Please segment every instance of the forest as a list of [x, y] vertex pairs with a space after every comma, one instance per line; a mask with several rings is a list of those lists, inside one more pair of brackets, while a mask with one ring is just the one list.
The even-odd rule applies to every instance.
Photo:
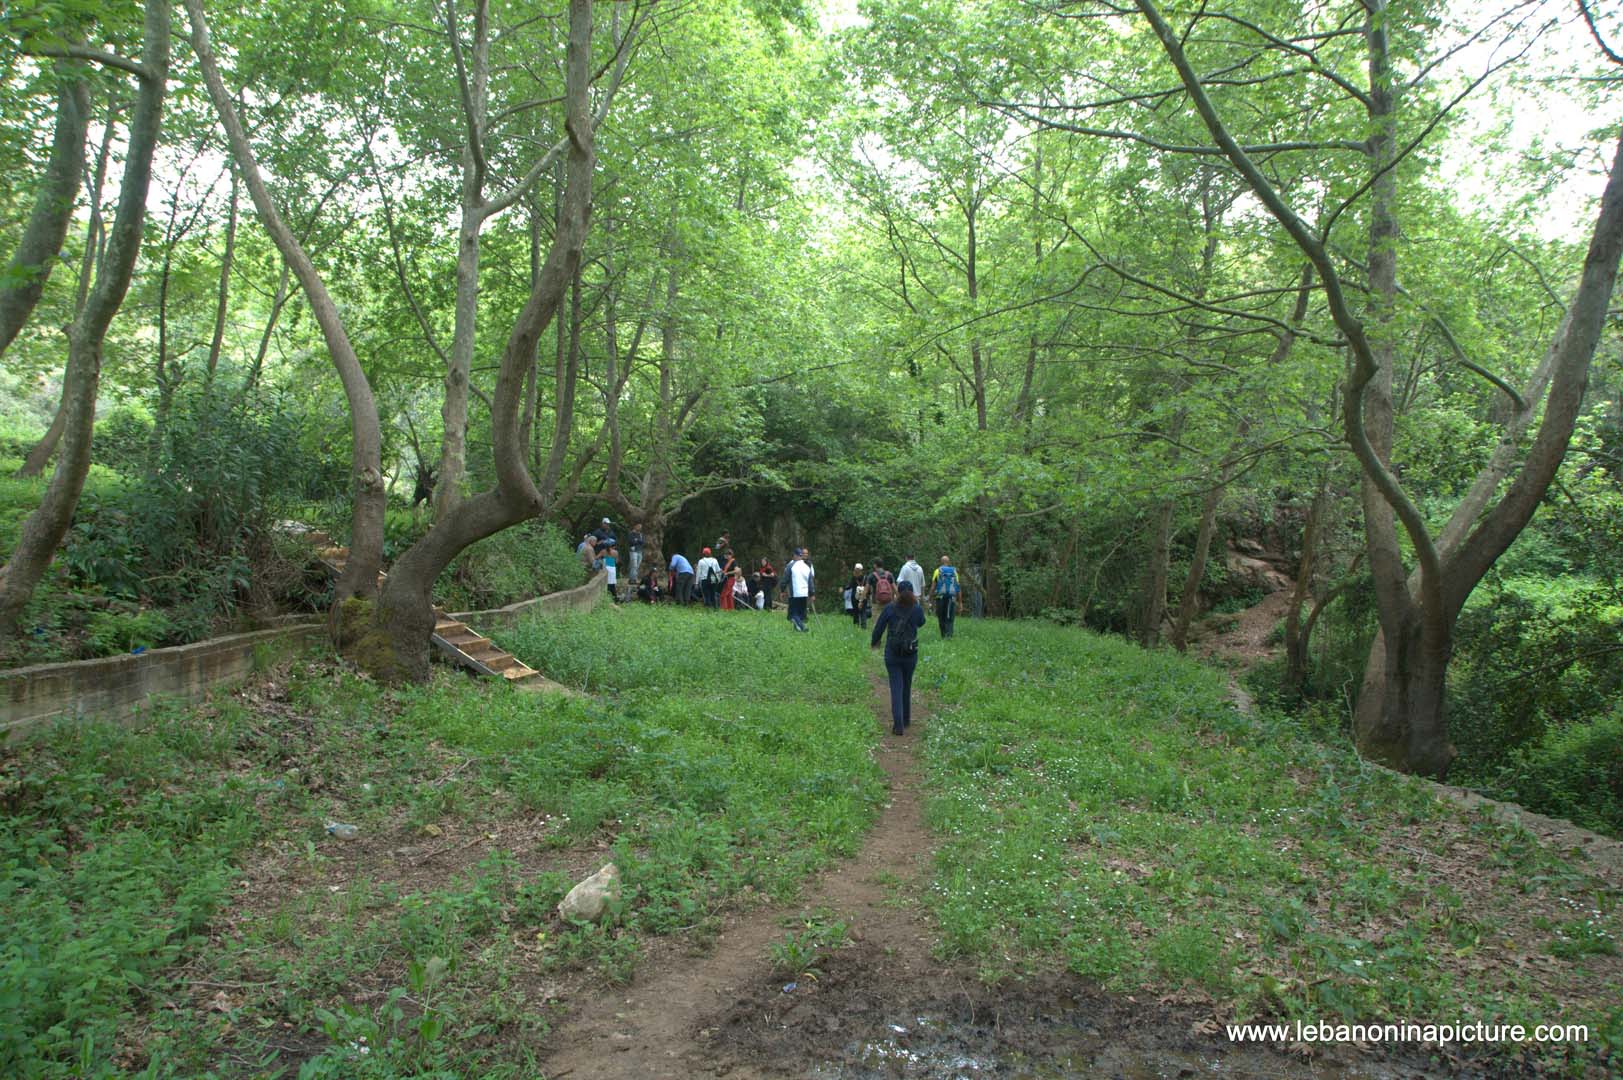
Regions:
[[[1593, 0], [1234, 0], [1198, 5], [1155, 0], [564, 0], [278, 0], [236, 7], [199, 0], [14, 0], [0, 9], [0, 652], [7, 668], [126, 654], [322, 615], [343, 669], [404, 698], [427, 692], [436, 610], [488, 609], [583, 583], [574, 543], [603, 518], [646, 537], [645, 566], [729, 536], [747, 566], [809, 544], [826, 583], [842, 582], [853, 563], [953, 556], [976, 615], [1048, 634], [1054, 624], [1121, 638], [1146, 651], [1200, 654], [1237, 619], [1266, 614], [1265, 638], [1233, 675], [1260, 711], [1350, 761], [1461, 785], [1613, 837], [1623, 836], [1623, 322], [1615, 287], [1623, 239], [1623, 8]], [[303, 535], [318, 530], [347, 553], [330, 580]], [[11, 809], [28, 803], [22, 779], [0, 790]]]

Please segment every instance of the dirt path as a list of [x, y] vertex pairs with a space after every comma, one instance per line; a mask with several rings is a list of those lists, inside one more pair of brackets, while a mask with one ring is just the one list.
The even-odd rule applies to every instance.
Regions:
[[[933, 959], [933, 932], [920, 903], [928, 882], [931, 842], [924, 823], [919, 747], [933, 718], [916, 700], [912, 727], [904, 738], [890, 736], [887, 689], [876, 675], [872, 683], [875, 723], [884, 727], [878, 755], [891, 795], [860, 853], [813, 881], [799, 904], [736, 915], [703, 957], [669, 956], [648, 964], [631, 984], [573, 1002], [570, 1019], [553, 1033], [543, 1060], [547, 1080], [625, 1080], [721, 1076], [734, 1080], [808, 1076], [817, 1080], [941, 1079], [976, 1076], [1157, 1078], [1217, 1074], [1239, 1078], [1307, 1077], [1374, 1080], [1435, 1076], [1410, 1054], [1406, 1062], [1361, 1060], [1349, 1051], [1305, 1057], [1274, 1045], [1230, 1043], [1214, 1020], [1210, 1002], [1199, 994], [1146, 998], [1104, 992], [1064, 973], [985, 985], [974, 973]], [[786, 935], [785, 920], [810, 911], [848, 923], [850, 943], [818, 960], [818, 977], [794, 979], [773, 969], [768, 948]]]
[[768, 946], [785, 938], [784, 917], [803, 911], [825, 910], [847, 923], [857, 952], [880, 954], [888, 971], [900, 980], [924, 979], [931, 969], [929, 929], [915, 903], [921, 874], [926, 873], [930, 844], [923, 820], [917, 747], [929, 720], [917, 702], [909, 734], [899, 738], [888, 735], [888, 691], [876, 678], [874, 685], [876, 720], [887, 729], [877, 757], [887, 777], [890, 797], [858, 856], [835, 866], [810, 885], [800, 903], [791, 908], [760, 909], [731, 919], [706, 956], [680, 959], [639, 975], [629, 986], [608, 990], [575, 1005], [571, 1021], [555, 1033], [546, 1065], [548, 1080], [592, 1078], [677, 1078], [701, 1075], [727, 1075], [741, 1080], [778, 1074], [740, 1060], [754, 1055], [726, 1048], [725, 1020], [742, 1001], [757, 996], [766, 983], [787, 1001], [816, 994], [815, 980], [786, 994], [771, 967]]
[[1292, 591], [1282, 589], [1268, 594], [1256, 605], [1230, 616], [1209, 616], [1206, 622], [1216, 628], [1191, 642], [1191, 652], [1200, 658], [1222, 664], [1229, 671], [1229, 697], [1241, 711], [1248, 714], [1253, 711], [1254, 703], [1238, 678], [1252, 666], [1270, 657], [1277, 649], [1267, 641], [1273, 630], [1286, 615]]

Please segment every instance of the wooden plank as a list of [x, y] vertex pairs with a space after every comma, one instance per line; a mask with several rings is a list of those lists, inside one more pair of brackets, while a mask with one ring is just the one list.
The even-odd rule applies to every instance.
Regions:
[[[511, 683], [534, 677], [539, 673], [463, 622], [450, 618], [442, 606], [433, 605], [435, 624], [431, 639], [433, 645], [449, 662], [487, 676], [500, 676]], [[335, 545], [325, 533], [312, 531], [304, 534], [314, 550], [318, 560], [334, 576], [342, 576], [350, 553], [347, 547]], [[388, 578], [380, 569], [378, 581], [380, 588]]]

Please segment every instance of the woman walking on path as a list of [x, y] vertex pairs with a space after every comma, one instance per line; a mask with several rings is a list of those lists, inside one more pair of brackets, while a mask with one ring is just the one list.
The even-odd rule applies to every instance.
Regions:
[[925, 617], [910, 582], [903, 581], [898, 585], [896, 598], [885, 607], [874, 624], [870, 646], [877, 649], [888, 628], [884, 660], [889, 680], [894, 735], [902, 735], [910, 723], [911, 685], [918, 658], [918, 629], [924, 625]]

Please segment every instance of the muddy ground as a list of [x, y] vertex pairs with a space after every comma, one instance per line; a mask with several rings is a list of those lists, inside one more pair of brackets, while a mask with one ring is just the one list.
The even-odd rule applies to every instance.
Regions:
[[[703, 956], [668, 955], [644, 967], [631, 984], [575, 999], [569, 1017], [551, 1036], [543, 1060], [549, 1080], [716, 1077], [805, 1077], [827, 1080], [882, 1078], [1073, 1077], [1170, 1078], [1199, 1076], [1365, 1078], [1528, 1075], [1526, 1065], [1508, 1056], [1469, 1060], [1431, 1055], [1417, 1048], [1334, 1048], [1230, 1043], [1209, 1007], [1172, 998], [1157, 1000], [1104, 992], [1078, 978], [1058, 975], [986, 986], [974, 974], [932, 958], [933, 930], [919, 900], [929, 880], [930, 841], [923, 820], [918, 745], [931, 721], [921, 707], [907, 736], [886, 735], [880, 759], [889, 780], [890, 800], [860, 853], [810, 884], [801, 904], [735, 916]], [[816, 959], [812, 973], [781, 970], [773, 965], [771, 946], [812, 918], [848, 924], [848, 942]], [[888, 697], [875, 676], [875, 723], [888, 726]]]

